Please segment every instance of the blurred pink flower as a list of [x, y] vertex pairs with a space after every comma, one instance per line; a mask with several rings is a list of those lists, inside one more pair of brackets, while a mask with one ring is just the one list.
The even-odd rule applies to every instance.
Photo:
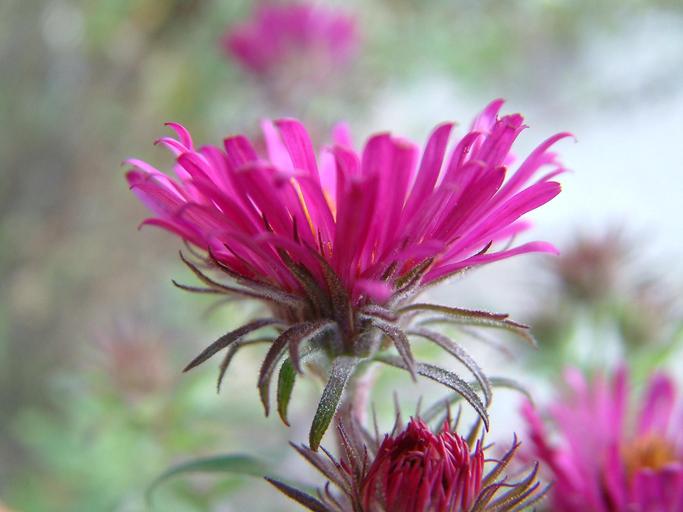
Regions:
[[221, 40], [221, 45], [225, 51], [229, 55], [247, 71], [258, 76], [269, 75], [279, 70], [291, 67], [295, 61], [321, 72], [344, 64], [354, 55], [358, 45], [358, 36], [356, 24], [353, 18], [333, 9], [307, 3], [275, 4], [267, 2], [260, 2], [252, 14], [251, 19], [230, 28]]
[[[338, 426], [341, 443], [341, 462], [336, 461], [328, 452], [317, 454], [304, 446], [293, 445], [297, 451], [322, 472], [329, 482], [318, 494], [319, 500], [281, 482], [272, 479], [268, 480], [294, 500], [315, 511], [344, 512], [472, 512], [495, 511], [500, 512], [525, 510], [544, 496], [546, 490], [537, 479], [537, 464], [517, 479], [505, 473], [519, 445], [515, 440], [510, 448], [499, 458], [486, 458], [482, 437], [476, 437], [476, 428], [465, 438], [456, 432], [456, 424], [446, 420], [436, 434], [421, 418], [412, 418], [407, 425], [396, 423], [392, 432], [378, 439], [357, 424], [342, 423]], [[333, 493], [329, 483], [336, 485], [339, 492]]]
[[[446, 158], [453, 123], [442, 124], [435, 129], [422, 152], [415, 144], [384, 132], [371, 137], [360, 154], [353, 150], [348, 132], [342, 125], [335, 130], [333, 146], [324, 148], [317, 160], [310, 137], [301, 123], [291, 118], [263, 124], [266, 152], [261, 155], [247, 137], [240, 135], [226, 138], [223, 149], [211, 146], [195, 147], [186, 128], [172, 123], [178, 138], [164, 137], [158, 141], [176, 155], [175, 180], [143, 161], [132, 159], [127, 178], [133, 191], [155, 216], [142, 223], [162, 227], [209, 254], [197, 263], [182, 258], [206, 288], [177, 285], [192, 292], [237, 294], [268, 303], [273, 316], [254, 320], [216, 340], [187, 366], [188, 371], [227, 347], [218, 385], [236, 350], [246, 343], [271, 342], [260, 371], [259, 387], [266, 414], [269, 410], [269, 386], [275, 367], [288, 351], [293, 368], [301, 373], [303, 356], [331, 362], [325, 399], [339, 400], [346, 381], [359, 363], [395, 345], [401, 359], [383, 355], [380, 361], [441, 382], [465, 396], [487, 424], [486, 406], [490, 399], [490, 385], [476, 363], [455, 341], [415, 321], [426, 314], [433, 323], [445, 322], [505, 329], [533, 343], [527, 326], [511, 321], [505, 315], [418, 303], [407, 304], [426, 287], [472, 267], [529, 252], [556, 252], [552, 245], [538, 241], [512, 247], [512, 240], [529, 226], [519, 218], [556, 197], [561, 186], [551, 179], [564, 170], [548, 148], [569, 134], [557, 134], [539, 145], [506, 180], [512, 144], [524, 127], [520, 114], [497, 117], [503, 102], [496, 99], [475, 119], [471, 131], [455, 142]], [[468, 367], [482, 387], [483, 403], [462, 379], [444, 369], [414, 362], [408, 336], [417, 336], [437, 344]], [[241, 338], [266, 327], [277, 330], [277, 336], [246, 341]], [[207, 275], [205, 270], [221, 270], [234, 284], [221, 284]], [[337, 404], [321, 403], [319, 412], [328, 423]], [[317, 437], [324, 429], [314, 429]]]
[[566, 381], [569, 386], [569, 393], [549, 409], [554, 430], [548, 434], [541, 419], [529, 403], [525, 404], [523, 411], [528, 423], [535, 458], [545, 462], [554, 480], [552, 495], [553, 510], [560, 511], [610, 512], [615, 511], [634, 512], [683, 511], [683, 450], [680, 419], [682, 410], [677, 410], [675, 385], [671, 379], [659, 373], [652, 376], [637, 408], [630, 395], [627, 372], [622, 367], [609, 382], [602, 374], [589, 385], [581, 373], [573, 369], [566, 371]]

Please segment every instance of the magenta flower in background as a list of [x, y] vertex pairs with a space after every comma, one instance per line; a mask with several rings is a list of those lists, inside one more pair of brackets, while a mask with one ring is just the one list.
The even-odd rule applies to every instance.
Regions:
[[[412, 418], [406, 426], [397, 421], [393, 431], [380, 439], [365, 431], [358, 425], [343, 424], [338, 427], [342, 446], [340, 463], [327, 452], [318, 454], [304, 446], [293, 446], [328, 479], [329, 483], [315, 498], [281, 482], [268, 479], [277, 487], [291, 498], [313, 511], [346, 512], [459, 512], [492, 511], [500, 512], [525, 510], [543, 497], [546, 491], [536, 479], [537, 466], [518, 477], [505, 473], [519, 445], [516, 440], [501, 458], [486, 458], [483, 440], [474, 430], [465, 438], [456, 432], [456, 425], [447, 420], [435, 433], [421, 418]], [[329, 484], [336, 486], [339, 492], [333, 492]]]
[[336, 10], [308, 3], [277, 4], [262, 2], [257, 5], [250, 19], [230, 28], [221, 41], [221, 45], [226, 53], [230, 56], [246, 71], [260, 77], [270, 75], [298, 63], [297, 69], [304, 65], [318, 73], [322, 73], [345, 64], [354, 56], [359, 42], [356, 24], [353, 18]]
[[590, 512], [634, 512], [683, 511], [683, 451], [681, 421], [683, 410], [676, 401], [676, 390], [673, 381], [664, 375], [656, 374], [651, 377], [645, 391], [638, 402], [634, 401], [629, 389], [629, 381], [626, 370], [622, 368], [609, 381], [602, 374], [589, 384], [581, 373], [574, 369], [566, 371], [566, 381], [569, 387], [567, 394], [549, 409], [549, 422], [553, 431], [547, 432], [542, 420], [530, 404], [525, 405], [523, 411], [529, 426], [534, 456], [545, 463], [554, 482], [552, 493], [553, 510], [571, 512], [579, 510]]
[[[272, 343], [259, 375], [259, 387], [267, 414], [269, 407], [269, 384], [276, 365], [287, 353], [295, 371], [302, 372], [302, 361], [323, 366], [333, 378], [322, 398], [337, 401], [347, 380], [358, 363], [369, 358], [406, 369], [414, 376], [419, 373], [461, 391], [487, 422], [484, 404], [462, 379], [442, 369], [414, 362], [408, 336], [420, 337], [436, 343], [464, 363], [479, 382], [487, 405], [491, 390], [484, 375], [464, 349], [429, 325], [449, 321], [459, 328], [466, 324], [505, 329], [531, 340], [526, 326], [510, 321], [506, 315], [409, 302], [427, 286], [476, 266], [529, 252], [556, 252], [550, 244], [536, 241], [514, 246], [511, 241], [529, 226], [521, 217], [554, 198], [560, 191], [560, 185], [551, 179], [564, 170], [549, 148], [568, 133], [552, 136], [536, 148], [512, 173], [511, 146], [524, 127], [520, 114], [497, 117], [503, 101], [495, 100], [476, 118], [470, 131], [453, 140], [451, 122], [436, 127], [423, 150], [407, 140], [384, 133], [370, 137], [361, 152], [354, 151], [348, 132], [341, 126], [335, 131], [334, 144], [323, 149], [317, 159], [305, 127], [293, 118], [263, 123], [266, 151], [261, 154], [245, 135], [227, 137], [222, 148], [211, 146], [195, 147], [185, 127], [171, 123], [178, 136], [159, 139], [176, 157], [175, 179], [138, 160], [128, 160], [134, 168], [126, 175], [131, 188], [155, 216], [143, 222], [169, 230], [206, 254], [197, 262], [182, 258], [207, 288], [179, 287], [199, 292], [236, 294], [266, 302], [273, 315], [251, 322], [217, 340], [187, 366], [190, 370], [227, 346], [219, 383], [236, 349], [253, 342], [242, 339], [253, 331], [269, 327], [277, 334], [258, 340]], [[206, 274], [212, 269], [223, 273], [233, 284], [220, 283]], [[284, 420], [289, 396], [278, 393], [279, 411]], [[393, 343], [401, 358], [379, 354]], [[331, 419], [329, 403], [320, 413]]]

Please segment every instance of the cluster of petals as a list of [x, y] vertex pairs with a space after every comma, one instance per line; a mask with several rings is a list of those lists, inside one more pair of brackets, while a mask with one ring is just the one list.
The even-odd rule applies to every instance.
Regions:
[[632, 512], [683, 511], [683, 441], [681, 423], [683, 409], [676, 402], [676, 389], [671, 379], [661, 374], [652, 375], [639, 401], [634, 401], [629, 389], [629, 380], [625, 368], [620, 368], [610, 380], [601, 375], [589, 383], [578, 370], [568, 370], [565, 377], [570, 391], [562, 400], [555, 403], [549, 410], [552, 432], [548, 431], [542, 420], [530, 404], [526, 404], [523, 411], [530, 428], [530, 437], [535, 457], [546, 464], [554, 481], [552, 493], [552, 511], [565, 512], [580, 510], [590, 512], [628, 511]]
[[178, 136], [159, 139], [176, 157], [175, 178], [135, 158], [126, 177], [132, 189], [155, 216], [144, 222], [167, 229], [199, 248], [210, 251], [213, 258], [232, 273], [294, 295], [303, 293], [301, 284], [283, 259], [283, 253], [305, 269], [326, 290], [321, 258], [335, 271], [354, 305], [368, 303], [385, 304], [408, 273], [418, 265], [430, 262], [422, 277], [422, 286], [445, 278], [468, 268], [528, 252], [555, 252], [553, 246], [542, 241], [515, 246], [510, 242], [529, 225], [520, 217], [553, 199], [560, 191], [560, 185], [551, 179], [564, 170], [550, 147], [569, 133], [556, 134], [542, 143], [510, 173], [512, 144], [525, 127], [521, 115], [497, 116], [504, 101], [496, 99], [474, 121], [470, 131], [456, 138], [452, 122], [436, 126], [422, 151], [416, 144], [384, 132], [370, 137], [360, 152], [354, 151], [348, 131], [342, 124], [334, 130], [334, 144], [324, 147], [317, 157], [305, 127], [294, 118], [262, 123], [266, 149], [262, 151], [243, 134], [225, 138], [223, 147], [195, 146], [188, 131], [179, 124], [170, 124]]
[[221, 41], [222, 48], [247, 71], [258, 76], [268, 75], [294, 59], [301, 61], [310, 59], [337, 66], [344, 64], [353, 56], [358, 45], [358, 34], [355, 20], [351, 17], [335, 10], [307, 3], [278, 4], [262, 2], [256, 8], [250, 19], [230, 28]]
[[435, 435], [421, 419], [412, 419], [404, 430], [395, 436], [386, 435], [362, 484], [362, 501], [366, 510], [373, 510], [373, 504], [381, 503], [382, 510], [389, 510], [397, 512], [458, 511], [469, 511], [481, 489], [484, 465], [484, 453], [479, 440], [471, 453], [466, 440], [445, 425], [441, 432]]

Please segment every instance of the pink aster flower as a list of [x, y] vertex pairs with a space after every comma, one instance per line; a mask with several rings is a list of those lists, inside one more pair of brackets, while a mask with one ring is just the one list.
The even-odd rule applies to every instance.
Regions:
[[245, 70], [257, 76], [267, 76], [297, 64], [303, 65], [319, 74], [344, 64], [353, 56], [358, 44], [358, 35], [354, 19], [337, 11], [308, 3], [276, 4], [264, 2], [258, 4], [250, 19], [231, 28], [220, 41], [224, 49]]
[[[519, 479], [504, 474], [519, 445], [516, 441], [500, 459], [486, 459], [482, 438], [477, 439], [476, 430], [465, 438], [456, 432], [456, 425], [446, 420], [439, 431], [433, 432], [421, 418], [412, 418], [406, 426], [396, 423], [393, 431], [381, 440], [364, 431], [356, 424], [349, 430], [340, 424], [339, 431], [342, 448], [342, 462], [337, 462], [328, 452], [317, 454], [304, 446], [295, 446], [299, 453], [320, 470], [329, 482], [316, 498], [276, 480], [268, 480], [291, 498], [313, 511], [346, 512], [434, 512], [516, 511], [525, 509], [542, 498], [546, 491], [536, 479], [537, 470], [535, 466]], [[330, 483], [338, 487], [339, 492], [332, 492]]]
[[589, 384], [577, 370], [567, 370], [566, 381], [569, 387], [567, 395], [548, 410], [554, 435], [548, 433], [542, 421], [529, 403], [522, 409], [528, 423], [535, 456], [545, 462], [555, 482], [552, 493], [553, 510], [559, 511], [622, 512], [683, 511], [683, 438], [681, 434], [681, 408], [677, 406], [675, 386], [671, 379], [661, 374], [652, 376], [638, 406], [630, 397], [628, 375], [622, 367], [609, 382], [602, 374]]
[[[532, 341], [525, 326], [511, 321], [506, 315], [409, 302], [426, 287], [473, 267], [529, 252], [556, 252], [550, 244], [538, 241], [515, 246], [511, 241], [529, 226], [521, 217], [554, 198], [560, 191], [560, 185], [551, 179], [564, 170], [548, 148], [568, 134], [557, 134], [541, 144], [511, 173], [511, 146], [524, 127], [520, 114], [497, 117], [503, 101], [493, 101], [475, 120], [471, 130], [455, 140], [447, 152], [454, 125], [448, 122], [435, 128], [422, 151], [412, 142], [384, 133], [370, 137], [361, 152], [356, 152], [344, 127], [336, 129], [334, 145], [324, 148], [317, 159], [305, 127], [293, 118], [263, 123], [266, 149], [260, 153], [247, 137], [241, 135], [225, 138], [224, 147], [195, 146], [186, 128], [171, 123], [178, 137], [158, 140], [176, 156], [175, 179], [140, 160], [128, 160], [134, 168], [126, 175], [133, 191], [155, 215], [143, 223], [163, 227], [205, 253], [196, 263], [182, 257], [206, 288], [179, 286], [197, 292], [236, 294], [263, 301], [270, 306], [271, 316], [254, 320], [217, 340], [188, 365], [189, 370], [228, 347], [218, 383], [236, 350], [255, 341], [271, 343], [259, 374], [259, 387], [266, 414], [269, 409], [269, 384], [276, 366], [283, 358], [301, 373], [304, 362], [320, 366], [331, 376], [319, 409], [322, 425], [328, 424], [346, 382], [359, 362], [374, 359], [437, 380], [464, 394], [486, 421], [485, 405], [491, 397], [487, 380], [464, 348], [429, 326], [447, 321], [461, 327], [466, 324], [505, 329]], [[424, 338], [440, 346], [464, 363], [478, 380], [484, 395], [483, 403], [461, 378], [440, 368], [414, 362], [408, 336]], [[278, 391], [279, 411], [284, 420], [290, 386]], [[243, 339], [251, 333], [268, 327], [277, 333], [254, 340]], [[206, 273], [219, 271], [232, 282], [220, 283]], [[401, 358], [385, 357], [384, 350], [393, 344]]]

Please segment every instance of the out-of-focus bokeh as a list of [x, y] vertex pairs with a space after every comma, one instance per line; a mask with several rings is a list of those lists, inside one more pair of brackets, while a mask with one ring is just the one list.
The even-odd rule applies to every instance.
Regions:
[[[174, 289], [169, 278], [190, 278], [177, 256], [178, 241], [153, 228], [135, 229], [146, 214], [125, 185], [123, 159], [135, 155], [168, 170], [172, 162], [152, 141], [165, 134], [164, 121], [179, 121], [189, 128], [198, 143], [218, 143], [226, 134], [256, 131], [260, 118], [288, 115], [303, 119], [322, 143], [336, 120], [348, 121], [358, 145], [369, 132], [386, 130], [423, 140], [432, 126], [449, 118], [465, 123], [494, 96], [508, 99], [505, 110], [525, 113], [529, 127], [518, 150], [521, 154], [552, 133], [570, 129], [578, 139], [557, 148], [573, 173], [564, 177], [564, 193], [536, 216], [536, 237], [556, 243], [565, 254], [559, 261], [533, 255], [494, 265], [434, 292], [448, 304], [507, 311], [536, 325], [541, 351], [515, 357], [488, 354], [487, 371], [535, 382], [568, 363], [588, 366], [627, 355], [644, 374], [652, 367], [670, 365], [680, 337], [680, 292], [683, 281], [683, 192], [679, 148], [683, 130], [683, 4], [677, 0], [522, 0], [389, 0], [326, 2], [356, 19], [359, 47], [342, 69], [324, 68], [314, 77], [306, 73], [307, 62], [290, 62], [266, 81], [245, 72], [219, 45], [226, 28], [247, 18], [254, 5], [242, 0], [4, 0], [0, 5], [0, 345], [0, 507], [15, 511], [145, 511], [144, 491], [151, 481], [170, 465], [191, 457], [236, 451], [253, 453], [272, 463], [276, 472], [314, 481], [285, 440], [302, 441], [318, 391], [311, 381], [299, 387], [289, 430], [274, 418], [264, 418], [256, 397], [255, 368], [262, 354], [257, 347], [239, 355], [228, 373], [222, 394], [216, 395], [209, 365], [183, 376], [179, 371], [199, 349], [250, 314], [249, 306], [230, 304], [214, 308], [210, 300]], [[154, 495], [159, 510], [186, 511], [297, 510], [261, 481], [210, 475], [171, 480]], [[413, 386], [403, 374], [390, 372], [382, 378], [373, 400], [389, 411], [395, 388], [413, 397], [433, 388]], [[492, 414], [514, 426], [515, 401], [502, 392]]]

